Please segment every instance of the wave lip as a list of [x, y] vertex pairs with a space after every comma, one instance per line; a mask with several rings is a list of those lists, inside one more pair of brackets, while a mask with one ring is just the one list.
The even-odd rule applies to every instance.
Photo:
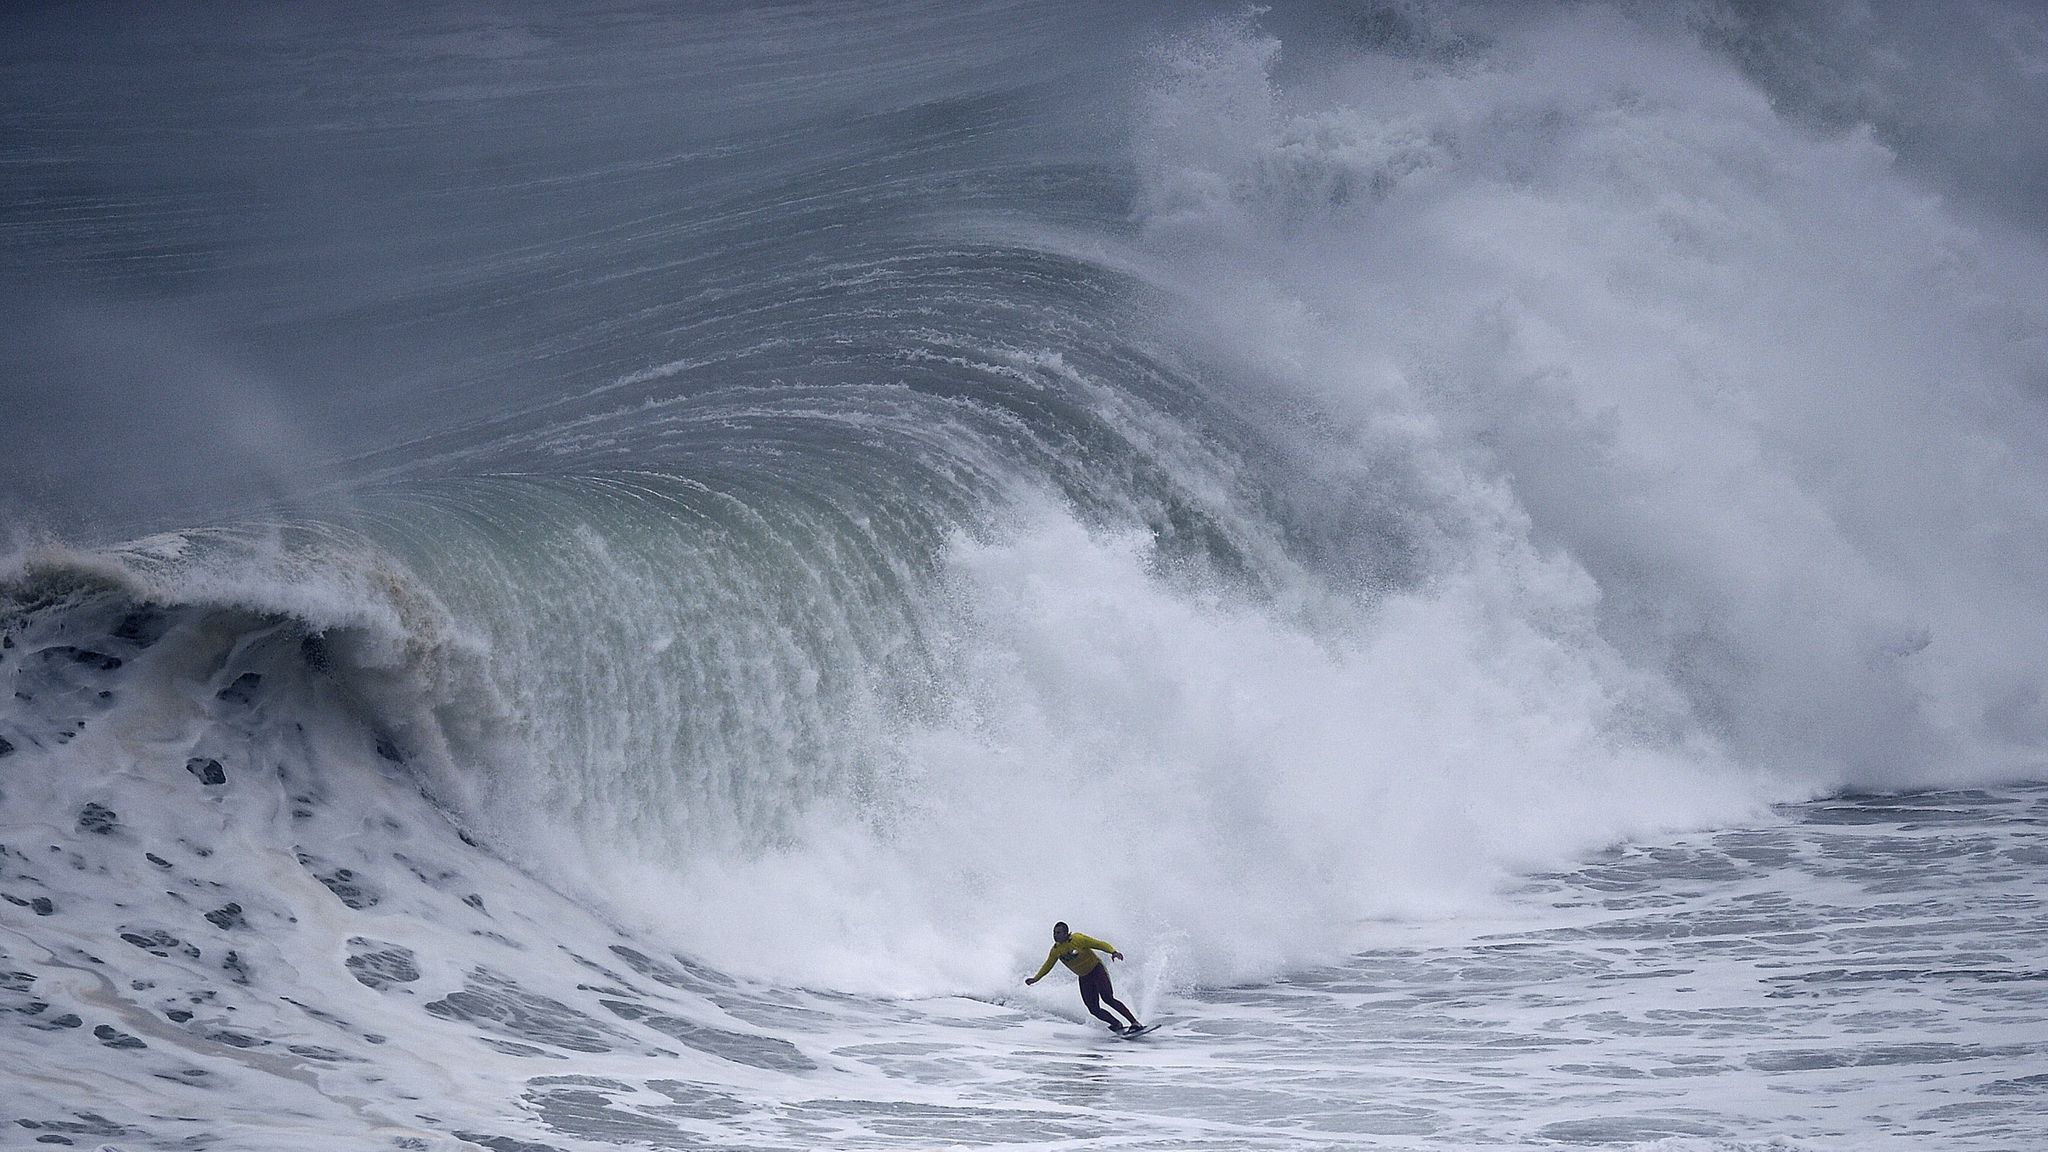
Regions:
[[[635, 950], [601, 912], [576, 903], [472, 834], [434, 786], [439, 776], [389, 700], [423, 685], [412, 665], [356, 662], [351, 653], [380, 648], [337, 620], [376, 617], [375, 610], [317, 617], [252, 608], [268, 592], [173, 602], [134, 598], [137, 583], [160, 595], [172, 587], [163, 572], [116, 581], [104, 567], [43, 560], [10, 582], [0, 624], [0, 679], [13, 689], [0, 712], [9, 747], [0, 764], [1, 1034], [21, 1126], [58, 1136], [312, 1149], [331, 1146], [335, 1132], [381, 1132], [424, 1143], [460, 1129], [488, 1142], [504, 1138], [499, 1095], [537, 1063], [620, 1054], [698, 1079], [795, 1075], [818, 1066], [793, 1043], [741, 1018], [751, 998], [729, 980], [691, 979], [650, 945]], [[424, 1120], [405, 1105], [433, 1085], [439, 1117]]]
[[[150, 705], [96, 704], [144, 739], [157, 727], [190, 723], [206, 698], [247, 706], [264, 679], [289, 681], [299, 692], [317, 695], [337, 719], [369, 725], [388, 761], [401, 743], [421, 785], [459, 808], [481, 754], [474, 743], [509, 727], [482, 671], [484, 647], [459, 627], [444, 606], [390, 555], [349, 534], [316, 526], [309, 529], [218, 529], [164, 534], [105, 551], [46, 546], [20, 553], [0, 576], [0, 630], [46, 668], [70, 646], [32, 640], [53, 635], [83, 638], [70, 663], [121, 662], [154, 648], [144, 677], [130, 677], [128, 691]], [[60, 733], [30, 731], [26, 717], [17, 720], [18, 742], [41, 747]], [[54, 716], [46, 706], [31, 715]]]

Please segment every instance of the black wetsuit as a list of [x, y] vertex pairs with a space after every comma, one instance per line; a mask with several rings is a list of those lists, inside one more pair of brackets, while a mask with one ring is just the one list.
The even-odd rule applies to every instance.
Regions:
[[1079, 979], [1079, 989], [1085, 1004], [1091, 1014], [1115, 1027], [1123, 1027], [1122, 1023], [1099, 1003], [1105, 1002], [1130, 1021], [1134, 1028], [1138, 1020], [1123, 1003], [1115, 998], [1107, 964], [1099, 964]]

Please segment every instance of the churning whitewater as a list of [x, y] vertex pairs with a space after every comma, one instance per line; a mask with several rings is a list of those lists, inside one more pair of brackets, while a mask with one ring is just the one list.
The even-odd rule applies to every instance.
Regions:
[[[1522, 3], [665, 5], [599, 0], [558, 5], [26, 7], [0, 14], [0, 687], [0, 1144], [111, 1149], [1202, 1148], [2022, 1149], [2048, 1147], [2048, 246], [2048, 14], [2029, 4]], [[1116, 993], [1159, 1031], [1119, 1042], [1085, 1012], [1065, 971], [1025, 988], [1054, 920], [1117, 943]]]

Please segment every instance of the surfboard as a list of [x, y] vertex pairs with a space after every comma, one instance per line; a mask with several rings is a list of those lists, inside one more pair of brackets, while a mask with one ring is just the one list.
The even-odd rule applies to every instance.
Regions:
[[1129, 1039], [1140, 1036], [1155, 1030], [1160, 1026], [1156, 1024], [1149, 1024], [1133, 1029], [1129, 1029], [1123, 1032], [1115, 1034], [1119, 1039]]

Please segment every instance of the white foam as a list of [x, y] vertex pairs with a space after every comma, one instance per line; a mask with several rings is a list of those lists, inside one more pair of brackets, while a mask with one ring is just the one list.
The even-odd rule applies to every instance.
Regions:
[[1598, 583], [1600, 632], [1633, 664], [1668, 680], [1694, 702], [1700, 722], [1747, 760], [1827, 782], [1892, 785], [2037, 773], [2044, 720], [2031, 679], [2044, 621], [2030, 604], [2048, 569], [2048, 477], [2037, 395], [2048, 326], [2038, 290], [2048, 263], [2035, 238], [1952, 212], [1862, 131], [1824, 139], [1783, 119], [1736, 68], [1672, 25], [1579, 6], [1518, 12], [1461, 41], [1455, 12], [1419, 16], [1416, 52], [1358, 53], [1279, 43], [1247, 16], [1209, 24], [1163, 50], [1140, 134], [1148, 252], [1134, 259], [1184, 292], [1192, 317], [1174, 333], [1235, 359], [1269, 406], [1303, 395], [1350, 417], [1353, 426], [1308, 449], [1383, 471], [1390, 454], [1425, 477], [1400, 497], [1463, 549], [1556, 548]]
[[[1561, 566], [1513, 580], [1465, 574], [1428, 593], [1389, 598], [1355, 640], [1318, 637], [1245, 606], [1187, 598], [1149, 572], [1145, 539], [1097, 535], [1050, 509], [1002, 544], [959, 543], [953, 562], [957, 617], [947, 685], [956, 698], [950, 722], [905, 733], [897, 773], [857, 802], [820, 808], [780, 847], [750, 857], [698, 856], [640, 888], [640, 908], [719, 966], [809, 984], [899, 995], [1003, 988], [1037, 963], [1044, 929], [1057, 918], [1139, 948], [1179, 980], [1210, 983], [1263, 976], [1343, 953], [1376, 917], [1442, 915], [1480, 905], [1504, 875], [1626, 836], [1749, 812], [1769, 790], [1698, 743], [1665, 741], [1641, 721], [1643, 687], [1587, 633], [1583, 581]], [[1510, 587], [1526, 600], [1543, 579], [1561, 581], [1546, 629], [1491, 593]]]

